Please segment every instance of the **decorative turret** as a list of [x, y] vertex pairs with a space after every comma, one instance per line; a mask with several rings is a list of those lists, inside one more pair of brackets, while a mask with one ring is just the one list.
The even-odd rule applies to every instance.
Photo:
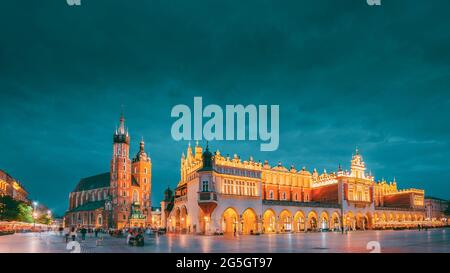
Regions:
[[140, 142], [140, 147], [139, 152], [138, 152], [133, 160], [133, 162], [142, 161], [149, 161], [150, 159], [145, 151], [145, 143], [143, 139], [143, 137]]
[[357, 147], [355, 155], [353, 155], [351, 162], [351, 176], [353, 177], [365, 179], [365, 164], [363, 160], [361, 154], [360, 156], [359, 151]]
[[209, 148], [208, 143], [207, 143], [205, 151], [202, 155], [203, 165], [203, 167], [199, 170], [202, 171], [212, 170], [212, 154], [209, 150]]

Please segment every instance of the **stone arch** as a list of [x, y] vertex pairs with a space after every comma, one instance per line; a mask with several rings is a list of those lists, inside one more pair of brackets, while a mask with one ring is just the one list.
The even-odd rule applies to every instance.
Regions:
[[245, 234], [253, 234], [257, 232], [258, 232], [258, 221], [256, 212], [251, 208], [247, 208], [242, 214], [241, 220], [242, 222], [242, 233]]
[[361, 212], [358, 212], [356, 215], [356, 229], [363, 230], [365, 230], [366, 229], [368, 224], [368, 220], [365, 215]]
[[330, 228], [336, 230], [340, 230], [341, 228], [341, 217], [338, 211], [334, 211], [331, 216], [330, 224]]
[[355, 229], [355, 223], [356, 221], [355, 216], [352, 211], [348, 211], [345, 215], [344, 220], [344, 226], [348, 229]]
[[290, 232], [292, 229], [292, 215], [290, 211], [286, 209], [285, 209], [281, 211], [279, 217], [279, 231], [282, 232]]
[[325, 230], [329, 229], [329, 216], [327, 211], [322, 211], [320, 215], [319, 226], [319, 227], [321, 230]]
[[272, 233], [277, 231], [276, 226], [276, 214], [274, 210], [272, 209], [268, 209], [264, 212], [263, 217], [263, 232], [266, 233]]
[[187, 220], [188, 214], [186, 206], [183, 205], [180, 209], [180, 216], [179, 221], [180, 219], [180, 231], [184, 233], [187, 232]]
[[305, 231], [306, 227], [306, 218], [304, 212], [300, 210], [299, 210], [295, 213], [294, 218], [294, 223], [293, 230], [296, 232], [301, 232]]
[[239, 232], [239, 228], [238, 224], [239, 222], [239, 215], [236, 210], [236, 209], [232, 207], [227, 207], [222, 214], [222, 231], [227, 234], [234, 234], [238, 232]]
[[395, 218], [393, 213], [390, 213], [389, 216], [389, 222], [391, 222], [395, 221]]
[[374, 220], [372, 214], [370, 212], [366, 212], [365, 217], [367, 225], [365, 228], [368, 229], [372, 229], [374, 224]]
[[380, 217], [379, 217], [378, 213], [374, 213], [373, 218], [373, 223], [375, 224], [379, 222], [380, 221]]
[[318, 221], [319, 218], [317, 214], [314, 210], [313, 210], [308, 213], [307, 224], [307, 229], [310, 230], [317, 230], [318, 226], [319, 220]]
[[386, 213], [382, 213], [381, 216], [381, 221], [383, 222], [387, 222], [388, 218], [387, 219]]

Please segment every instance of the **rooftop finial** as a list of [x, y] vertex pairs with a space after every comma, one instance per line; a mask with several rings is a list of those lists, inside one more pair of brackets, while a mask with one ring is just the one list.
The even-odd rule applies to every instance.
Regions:
[[359, 155], [359, 150], [357, 144], [356, 147], [356, 155]]

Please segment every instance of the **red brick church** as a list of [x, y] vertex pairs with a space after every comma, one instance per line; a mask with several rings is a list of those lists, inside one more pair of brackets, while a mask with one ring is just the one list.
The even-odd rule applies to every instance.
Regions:
[[147, 227], [151, 225], [151, 178], [151, 160], [144, 149], [144, 141], [141, 139], [139, 151], [131, 160], [129, 155], [130, 139], [128, 131], [125, 127], [125, 120], [122, 114], [120, 119], [120, 123], [113, 136], [113, 149], [112, 158], [110, 164], [110, 172], [99, 174], [81, 179], [73, 191], [69, 194], [69, 209], [65, 215], [65, 225], [69, 227], [104, 228], [112, 228], [119, 229], [125, 227]]

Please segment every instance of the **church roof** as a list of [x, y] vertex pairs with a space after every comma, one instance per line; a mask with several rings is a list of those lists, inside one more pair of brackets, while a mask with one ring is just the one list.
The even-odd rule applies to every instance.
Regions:
[[105, 203], [105, 200], [100, 200], [102, 201], [95, 201], [86, 203], [71, 210], [68, 212], [70, 212], [89, 211], [104, 207]]
[[110, 185], [110, 173], [108, 172], [84, 178], [81, 179], [73, 191], [74, 192], [85, 191], [100, 188], [109, 187]]

